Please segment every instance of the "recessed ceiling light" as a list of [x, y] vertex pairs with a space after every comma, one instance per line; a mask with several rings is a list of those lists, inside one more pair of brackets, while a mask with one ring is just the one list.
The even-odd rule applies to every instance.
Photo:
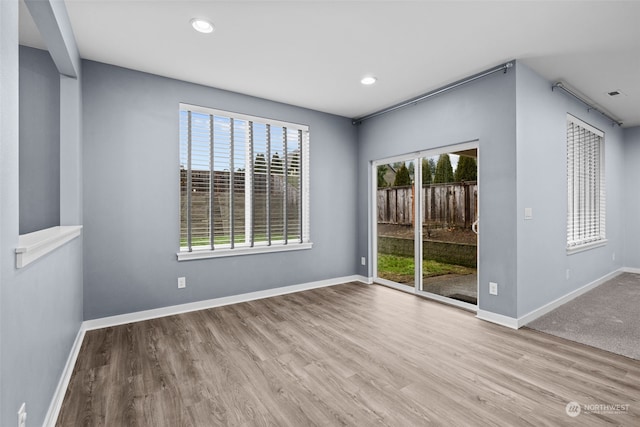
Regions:
[[377, 80], [376, 77], [370, 76], [366, 76], [361, 79], [361, 84], [366, 85], [370, 85], [374, 84]]
[[214, 31], [214, 27], [212, 23], [205, 19], [199, 18], [195, 18], [190, 21], [193, 28], [197, 31], [203, 33], [210, 33]]

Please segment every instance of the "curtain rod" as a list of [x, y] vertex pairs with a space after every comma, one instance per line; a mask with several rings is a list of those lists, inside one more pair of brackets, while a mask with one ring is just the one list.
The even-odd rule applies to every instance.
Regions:
[[511, 61], [485, 71], [455, 82], [409, 100], [359, 118], [352, 119], [352, 124], [356, 125], [360, 124], [364, 121], [411, 105], [414, 105], [429, 98], [447, 91], [487, 76], [501, 71], [505, 74], [515, 64]]
[[607, 118], [612, 121], [612, 125], [617, 124], [618, 126], [622, 126], [623, 122], [615, 118], [611, 115], [599, 109], [587, 101], [581, 96], [574, 91], [567, 87], [566, 83], [559, 81], [552, 85], [552, 92], [556, 88], [560, 89], [572, 96], [584, 104], [588, 107], [588, 111], [594, 110], [598, 112]]

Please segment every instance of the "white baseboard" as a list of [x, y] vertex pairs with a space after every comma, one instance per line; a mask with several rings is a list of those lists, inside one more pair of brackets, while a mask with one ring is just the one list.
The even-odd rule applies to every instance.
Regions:
[[624, 272], [628, 270], [625, 268], [621, 268], [603, 276], [549, 303], [522, 316], [517, 319], [518, 328], [523, 326], [546, 314], [564, 304], [589, 291]]
[[[55, 425], [86, 331], [146, 320], [183, 313], [282, 295], [355, 281], [367, 284], [373, 284], [373, 278], [360, 275], [354, 275], [259, 291], [184, 304], [84, 321], [79, 330], [64, 368], [47, 413], [43, 426], [48, 427]], [[592, 289], [623, 272], [640, 273], [640, 269], [628, 268], [621, 268], [539, 308], [518, 319], [478, 309], [476, 318], [511, 328], [517, 329], [582, 294]]]
[[367, 278], [359, 275], [348, 276], [282, 287], [236, 295], [165, 307], [113, 316], [85, 321], [82, 326], [84, 330], [91, 330], [114, 326], [195, 311], [200, 310], [249, 301], [324, 287], [350, 282], [357, 281], [366, 283]]
[[361, 275], [358, 275], [358, 281], [359, 281], [365, 284], [373, 284], [374, 282], [373, 277], [369, 277]]
[[84, 337], [85, 331], [81, 326], [77, 334], [66, 362], [46, 415], [43, 425], [45, 427], [54, 427], [56, 423], [73, 371], [79, 354]]
[[635, 273], [640, 274], [640, 269], [626, 268], [620, 268], [577, 289], [547, 304], [532, 311], [525, 315], [518, 318], [510, 317], [479, 309], [476, 316], [477, 318], [514, 329], [518, 329], [579, 296], [593, 289], [611, 279], [624, 272]]
[[478, 309], [476, 313], [476, 317], [482, 320], [508, 327], [512, 329], [518, 329], [518, 319], [506, 316], [488, 311]]
[[86, 331], [177, 314], [265, 298], [308, 290], [351, 282], [373, 283], [370, 279], [361, 275], [348, 276], [289, 286], [225, 297], [155, 309], [85, 321], [81, 325], [55, 391], [43, 424], [44, 427], [54, 427], [56, 423], [79, 353]]

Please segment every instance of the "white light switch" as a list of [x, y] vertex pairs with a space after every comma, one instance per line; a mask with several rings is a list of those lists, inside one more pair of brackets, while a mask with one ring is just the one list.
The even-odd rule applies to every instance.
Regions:
[[492, 295], [498, 295], [498, 284], [494, 282], [489, 282], [489, 293]]
[[533, 217], [532, 208], [529, 207], [524, 209], [524, 219], [527, 220], [531, 220]]

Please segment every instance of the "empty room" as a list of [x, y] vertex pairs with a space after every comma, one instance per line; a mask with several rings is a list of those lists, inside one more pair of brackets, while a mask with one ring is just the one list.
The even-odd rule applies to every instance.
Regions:
[[5, 426], [416, 426], [639, 425], [640, 419], [640, 173], [640, 1], [362, 1], [1, 0], [0, 9], [0, 425]]

